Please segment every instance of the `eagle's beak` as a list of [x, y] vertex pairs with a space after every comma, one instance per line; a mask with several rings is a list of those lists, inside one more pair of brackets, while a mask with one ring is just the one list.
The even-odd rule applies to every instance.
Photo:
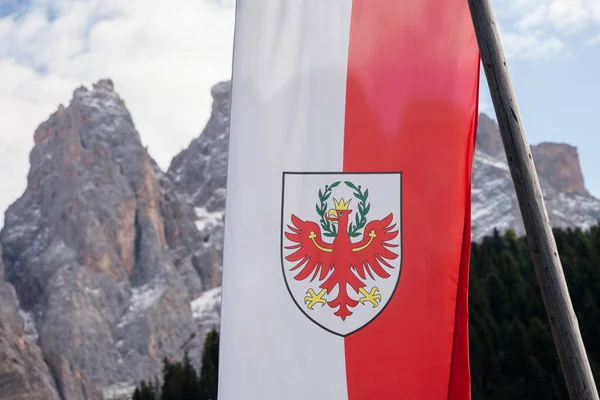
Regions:
[[326, 217], [326, 218], [334, 223], [338, 223], [338, 218], [337, 211], [334, 209], [330, 209], [327, 214]]

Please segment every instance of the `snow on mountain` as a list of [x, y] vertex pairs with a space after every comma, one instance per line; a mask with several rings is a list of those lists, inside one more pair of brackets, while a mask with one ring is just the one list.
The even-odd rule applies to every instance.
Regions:
[[[502, 232], [511, 229], [521, 235], [525, 233], [509, 169], [501, 143], [501, 138], [497, 124], [488, 117], [482, 114], [479, 119], [477, 146], [473, 168], [472, 189], [472, 238], [476, 241], [481, 240], [483, 236], [491, 234], [495, 228]], [[600, 221], [600, 200], [592, 196], [585, 188], [576, 148], [565, 144], [543, 143], [531, 147], [551, 225], [560, 228], [577, 227], [586, 229]]]
[[213, 324], [215, 328], [218, 327], [220, 316], [221, 287], [217, 287], [205, 292], [201, 297], [191, 302], [193, 316], [196, 320], [208, 326]]

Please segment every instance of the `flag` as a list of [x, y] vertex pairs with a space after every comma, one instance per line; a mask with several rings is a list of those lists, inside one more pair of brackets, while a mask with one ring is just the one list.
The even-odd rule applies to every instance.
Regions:
[[386, 400], [390, 399], [461, 400], [470, 399], [467, 299], [470, 243], [470, 189], [475, 140], [479, 77], [479, 55], [467, 0], [238, 0], [235, 27], [223, 274], [219, 382], [219, 400], [298, 400], [315, 399]]

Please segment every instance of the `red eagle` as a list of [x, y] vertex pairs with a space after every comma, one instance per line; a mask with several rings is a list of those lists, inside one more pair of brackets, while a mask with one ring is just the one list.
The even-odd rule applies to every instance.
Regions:
[[[399, 255], [388, 248], [399, 247], [389, 242], [398, 236], [398, 230], [393, 231], [396, 224], [390, 225], [394, 216], [391, 213], [381, 220], [373, 220], [367, 223], [364, 229], [362, 240], [353, 243], [348, 233], [348, 220], [352, 210], [348, 208], [351, 200], [345, 203], [343, 197], [339, 202], [334, 199], [334, 208], [324, 217], [338, 225], [338, 232], [331, 244], [322, 240], [321, 229], [317, 223], [310, 221], [304, 221], [292, 214], [291, 218], [292, 224], [287, 226], [292, 232], [285, 232], [285, 236], [294, 244], [285, 248], [295, 251], [286, 257], [286, 260], [297, 263], [290, 271], [300, 269], [294, 279], [300, 281], [307, 279], [312, 274], [311, 282], [318, 277], [322, 291], [316, 295], [312, 288], [308, 290], [305, 300], [311, 310], [315, 303], [327, 304], [332, 308], [340, 307], [334, 314], [344, 320], [352, 314], [351, 308], [368, 301], [376, 307], [381, 296], [376, 293], [378, 289], [374, 286], [369, 292], [365, 290], [367, 275], [374, 280], [374, 274], [383, 279], [391, 276], [383, 267], [394, 268], [387, 260], [395, 260]], [[351, 298], [348, 293], [347, 285], [363, 296], [358, 300]], [[338, 295], [328, 302], [322, 297], [331, 293], [338, 285]]]

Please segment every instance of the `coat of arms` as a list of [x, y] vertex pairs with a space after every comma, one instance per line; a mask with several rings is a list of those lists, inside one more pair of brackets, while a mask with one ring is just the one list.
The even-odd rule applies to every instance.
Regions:
[[353, 333], [370, 322], [379, 315], [394, 293], [400, 276], [401, 262], [401, 232], [400, 225], [401, 203], [401, 173], [324, 174], [296, 173], [284, 173], [282, 259], [284, 275], [292, 297], [301, 310], [313, 321], [330, 332], [343, 336]]

